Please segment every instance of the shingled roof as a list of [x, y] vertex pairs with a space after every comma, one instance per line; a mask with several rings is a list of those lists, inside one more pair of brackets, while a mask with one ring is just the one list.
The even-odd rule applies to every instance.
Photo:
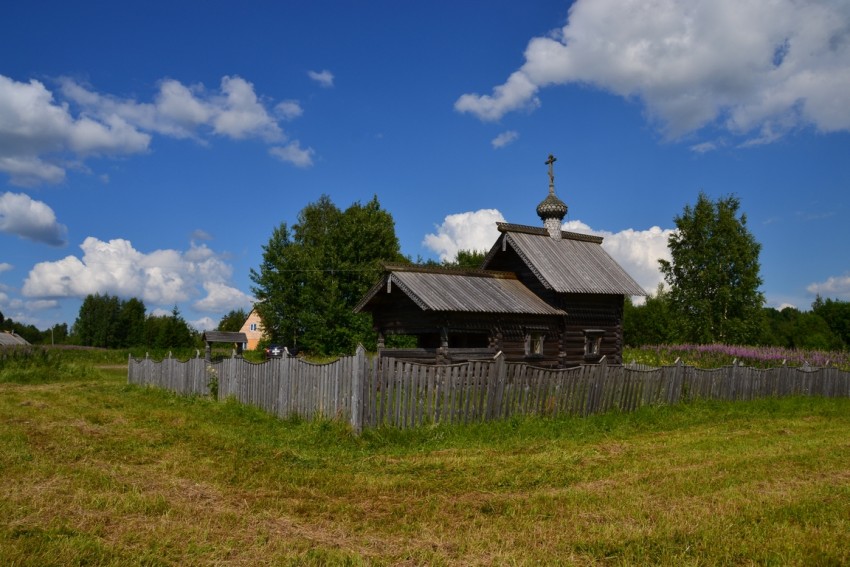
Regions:
[[355, 308], [357, 312], [368, 311], [368, 304], [385, 288], [389, 293], [395, 285], [418, 306], [425, 311], [508, 314], [567, 315], [564, 311], [550, 306], [519, 281], [514, 273], [480, 270], [458, 270], [410, 265], [387, 264], [385, 276], [369, 291]]
[[597, 236], [562, 231], [560, 241], [551, 237], [546, 229], [505, 223], [497, 223], [498, 229], [502, 234], [483, 261], [484, 268], [502, 251], [509, 247], [516, 252], [545, 288], [561, 293], [617, 294], [634, 296], [647, 294], [601, 246], [603, 239]]

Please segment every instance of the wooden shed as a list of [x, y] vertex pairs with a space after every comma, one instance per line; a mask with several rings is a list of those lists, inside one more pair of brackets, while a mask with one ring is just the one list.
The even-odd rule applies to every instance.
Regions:
[[[372, 313], [380, 354], [445, 362], [493, 355], [500, 350], [508, 360], [532, 362], [540, 365], [565, 367], [598, 362], [604, 356], [611, 363], [622, 363], [624, 300], [626, 296], [638, 296], [647, 294], [602, 247], [603, 237], [564, 231], [560, 228], [568, 207], [555, 195], [553, 167], [555, 158], [549, 155], [549, 194], [537, 207], [543, 228], [497, 222], [500, 235], [489, 251], [480, 270], [452, 270], [419, 266], [386, 265], [382, 278], [364, 297], [354, 310]], [[394, 333], [416, 336], [418, 349], [383, 349], [385, 335]]]

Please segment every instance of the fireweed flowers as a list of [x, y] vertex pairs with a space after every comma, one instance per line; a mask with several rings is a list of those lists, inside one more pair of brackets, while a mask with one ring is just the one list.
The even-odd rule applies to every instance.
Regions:
[[741, 364], [759, 368], [767, 368], [780, 366], [784, 363], [790, 366], [802, 366], [806, 364], [815, 367], [831, 366], [850, 371], [850, 356], [847, 352], [837, 351], [797, 350], [771, 346], [762, 347], [718, 344], [695, 345], [690, 343], [680, 345], [655, 345], [625, 350], [623, 359], [627, 362], [635, 361], [639, 363], [657, 366], [672, 365], [678, 358], [685, 364], [701, 368], [713, 368], [729, 365], [736, 361]]

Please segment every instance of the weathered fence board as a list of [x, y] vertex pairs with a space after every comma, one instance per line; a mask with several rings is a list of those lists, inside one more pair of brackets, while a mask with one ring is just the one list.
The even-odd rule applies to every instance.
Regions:
[[384, 357], [369, 359], [361, 346], [356, 354], [328, 364], [313, 364], [289, 357], [256, 364], [235, 357], [210, 364], [199, 357], [184, 362], [169, 357], [161, 361], [128, 359], [128, 383], [153, 386], [188, 395], [209, 395], [217, 390], [218, 399], [232, 398], [281, 417], [299, 416], [305, 419], [327, 418], [348, 421], [355, 431], [381, 426], [410, 427], [441, 423], [467, 423], [500, 419], [518, 415], [592, 415], [612, 410], [633, 411], [645, 405], [670, 404], [697, 399], [712, 399], [728, 401], [795, 395], [850, 397], [850, 373], [833, 368], [791, 368], [757, 369], [734, 365], [708, 371], [678, 364], [659, 368], [635, 365], [589, 365], [568, 369], [546, 369], [518, 363], [506, 363], [503, 356], [448, 365], [423, 364]]

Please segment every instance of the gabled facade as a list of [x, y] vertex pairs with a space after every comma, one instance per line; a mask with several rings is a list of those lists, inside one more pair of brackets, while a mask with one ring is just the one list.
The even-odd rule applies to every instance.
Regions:
[[261, 318], [256, 309], [252, 309], [245, 322], [239, 332], [244, 334], [247, 339], [244, 349], [248, 350], [255, 350], [262, 339], [264, 335], [264, 331]]
[[415, 335], [419, 348], [383, 354], [426, 358], [433, 353], [433, 360], [444, 362], [503, 353], [507, 360], [532, 362], [539, 365], [564, 367], [599, 362], [603, 356], [611, 363], [622, 363], [624, 301], [626, 296], [645, 295], [644, 290], [603, 250], [601, 237], [562, 231], [561, 226], [568, 207], [554, 194], [553, 156], [549, 155], [549, 194], [536, 208], [543, 222], [542, 228], [497, 222], [500, 235], [489, 251], [480, 270], [450, 270], [411, 266], [387, 265], [382, 279], [364, 297], [355, 310], [372, 313], [374, 329], [378, 332], [380, 351], [388, 334]]

